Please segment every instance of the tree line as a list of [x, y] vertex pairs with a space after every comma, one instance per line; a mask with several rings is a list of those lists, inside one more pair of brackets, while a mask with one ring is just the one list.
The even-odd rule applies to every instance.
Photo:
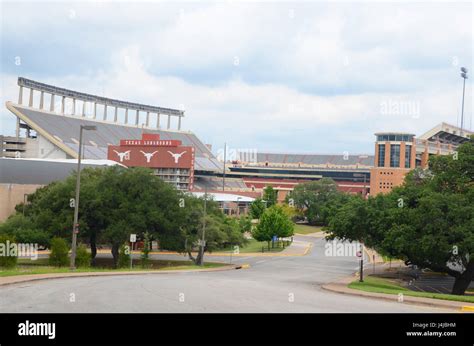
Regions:
[[[178, 190], [158, 177], [153, 175], [151, 170], [144, 168], [126, 168], [115, 166], [104, 168], [86, 168], [81, 171], [81, 197], [79, 209], [79, 228], [78, 241], [90, 245], [92, 265], [95, 265], [98, 244], [109, 244], [114, 260], [114, 265], [118, 264], [120, 246], [129, 241], [129, 235], [134, 233], [143, 238], [146, 232], [152, 240], [158, 241], [160, 248], [187, 254], [196, 264], [202, 264], [202, 255], [194, 257], [193, 252], [202, 236], [203, 224], [206, 225], [204, 250], [210, 252], [230, 244], [242, 246], [245, 242], [243, 224], [236, 219], [225, 216], [214, 201], [208, 196], [206, 201], [207, 207], [204, 214], [204, 200]], [[64, 180], [54, 182], [37, 190], [28, 196], [26, 205], [20, 204], [16, 206], [16, 213], [0, 225], [0, 234], [9, 236], [22, 243], [35, 243], [48, 247], [52, 239], [57, 237], [65, 239], [70, 243], [73, 218], [76, 172]]]

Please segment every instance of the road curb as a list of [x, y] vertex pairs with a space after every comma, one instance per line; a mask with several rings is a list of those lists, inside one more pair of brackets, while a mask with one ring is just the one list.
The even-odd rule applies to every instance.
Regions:
[[[320, 286], [325, 290], [337, 293], [376, 299], [394, 302], [398, 302], [398, 295], [363, 291], [350, 288], [346, 286], [355, 279], [351, 276], [340, 280], [340, 281], [327, 284]], [[453, 310], [458, 311], [474, 312], [474, 306], [466, 305], [466, 302], [460, 302], [421, 297], [416, 297], [403, 295], [403, 302], [399, 302], [401, 304], [405, 303], [415, 305], [427, 306]]]
[[111, 271], [103, 272], [94, 272], [72, 273], [60, 273], [42, 274], [20, 275], [0, 277], [0, 287], [17, 284], [43, 280], [48, 280], [68, 278], [89, 277], [111, 276], [140, 275], [172, 274], [184, 273], [207, 272], [222, 271], [239, 269], [237, 265], [225, 265], [225, 266], [214, 268], [197, 269], [187, 270], [189, 269], [181, 270], [160, 270], [138, 271], [131, 271], [115, 272]]

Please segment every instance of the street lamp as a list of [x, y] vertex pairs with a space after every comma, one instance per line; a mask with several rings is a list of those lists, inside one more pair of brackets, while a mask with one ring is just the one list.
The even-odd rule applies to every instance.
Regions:
[[70, 269], [75, 271], [75, 263], [77, 239], [77, 235], [79, 231], [78, 218], [79, 207], [80, 185], [81, 158], [82, 154], [82, 148], [83, 130], [89, 131], [93, 131], [97, 130], [97, 126], [85, 125], [81, 125], [80, 128], [79, 144], [78, 161], [77, 173], [76, 184], [76, 194], [74, 204], [75, 207], [74, 212], [74, 220], [72, 234], [71, 259], [70, 257]]
[[201, 267], [204, 263], [204, 253], [206, 240], [205, 239], [206, 224], [207, 210], [207, 185], [205, 186], [204, 203], [204, 211], [203, 222], [202, 235], [200, 243], [200, 259], [199, 264]]
[[462, 105], [461, 124], [461, 131], [460, 135], [463, 136], [463, 122], [464, 104], [465, 86], [466, 79], [468, 78], [467, 73], [468, 72], [467, 68], [463, 67], [461, 67], [461, 74], [460, 74], [463, 79], [463, 88]]

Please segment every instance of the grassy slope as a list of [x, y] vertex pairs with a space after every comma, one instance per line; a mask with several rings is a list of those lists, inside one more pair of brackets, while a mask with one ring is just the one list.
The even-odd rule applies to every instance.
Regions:
[[398, 295], [400, 293], [409, 296], [432, 298], [439, 299], [455, 301], [460, 301], [474, 303], [474, 296], [459, 296], [455, 295], [434, 293], [424, 292], [418, 292], [412, 291], [406, 288], [401, 286], [396, 282], [392, 280], [388, 279], [373, 277], [369, 276], [364, 278], [364, 282], [360, 283], [358, 280], [354, 281], [347, 286], [350, 288], [370, 292], [382, 293]]
[[[8, 276], [55, 273], [69, 273], [70, 271], [68, 267], [51, 267], [47, 265], [47, 259], [42, 258], [35, 261], [19, 259], [17, 268], [11, 269], [4, 269], [0, 270], [0, 277]], [[153, 260], [153, 268], [141, 268], [139, 262], [135, 261], [132, 271], [157, 270], [157, 271], [164, 270], [184, 270], [221, 267], [226, 264], [220, 263], [206, 263], [202, 266], [196, 266], [190, 261], [159, 261]], [[130, 268], [113, 269], [104, 267], [100, 267], [96, 268], [77, 268], [74, 272], [106, 272], [115, 271], [117, 272], [130, 271]]]
[[297, 234], [308, 234], [317, 232], [321, 232], [322, 228], [322, 227], [317, 226], [313, 226], [300, 224], [295, 224], [294, 233]]

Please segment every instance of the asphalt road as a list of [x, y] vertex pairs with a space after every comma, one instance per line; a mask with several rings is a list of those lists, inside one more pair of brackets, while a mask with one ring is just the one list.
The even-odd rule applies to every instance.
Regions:
[[[447, 310], [398, 303], [396, 295], [392, 302], [334, 293], [323, 290], [321, 285], [353, 273], [357, 267], [357, 257], [324, 257], [324, 240], [308, 237], [298, 237], [298, 239], [313, 242], [313, 248], [306, 256], [292, 257], [233, 257], [232, 263], [249, 263], [252, 268], [226, 271], [102, 277], [73, 278], [39, 281], [0, 287], [0, 312], [364, 312], [451, 312]], [[230, 257], [220, 258], [208, 256], [208, 260], [230, 261]], [[171, 259], [184, 258], [177, 256], [166, 256]]]

